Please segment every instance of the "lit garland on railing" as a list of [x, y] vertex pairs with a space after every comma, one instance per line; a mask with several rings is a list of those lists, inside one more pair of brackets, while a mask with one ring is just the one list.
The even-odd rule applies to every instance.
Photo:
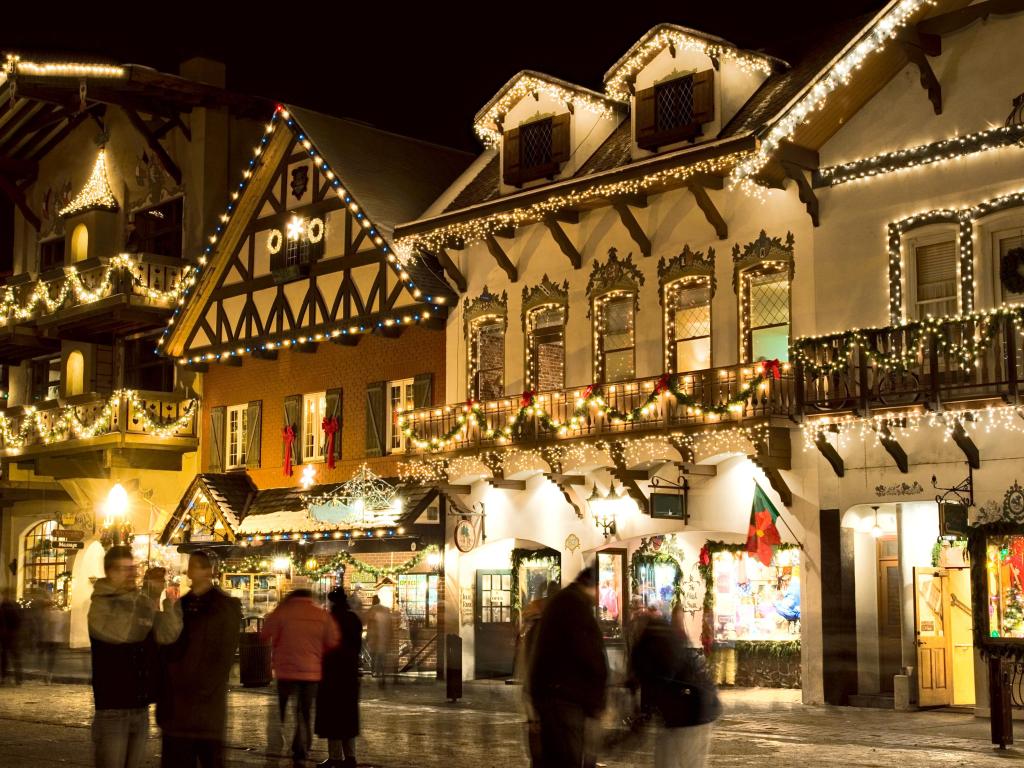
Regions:
[[1015, 124], [981, 131], [935, 142], [881, 154], [823, 168], [815, 172], [815, 181], [830, 186], [900, 171], [920, 166], [942, 162], [996, 149], [1019, 145], [1024, 137], [1024, 126]]
[[92, 289], [86, 287], [76, 266], [65, 267], [65, 274], [56, 298], [50, 294], [51, 282], [38, 281], [24, 303], [19, 303], [16, 295], [17, 289], [11, 286], [4, 286], [0, 298], [0, 325], [5, 325], [12, 319], [21, 320], [30, 319], [41, 303], [49, 314], [63, 307], [70, 295], [81, 304], [91, 304], [108, 297], [113, 282], [112, 278], [115, 272], [122, 269], [128, 270], [134, 286], [145, 288], [145, 297], [154, 301], [175, 302], [194, 282], [191, 268], [185, 266], [175, 288], [163, 291], [146, 286], [136, 272], [141, 262], [129, 254], [117, 254], [108, 262], [96, 288]]
[[[272, 136], [281, 120], [290, 128], [317, 168], [328, 180], [331, 187], [387, 259], [392, 268], [416, 300], [425, 301], [436, 312], [446, 301], [446, 297], [428, 295], [424, 297], [399, 258], [379, 230], [368, 217], [365, 211], [346, 189], [319, 151], [299, 128], [284, 105], [278, 105], [259, 142], [255, 147], [239, 182], [230, 195], [230, 199], [194, 268], [182, 293], [178, 298], [178, 305], [158, 341], [158, 347], [163, 346], [177, 320], [193, 285], [197, 282], [214, 251], [216, 245], [235, 212], [239, 199], [249, 184]], [[371, 332], [375, 329], [415, 323], [432, 318], [431, 310], [414, 312], [405, 311], [370, 325], [352, 325], [348, 322], [339, 323], [337, 327], [276, 342], [257, 343], [178, 359], [181, 364], [185, 364], [239, 357], [260, 350], [273, 351], [297, 345]]]
[[113, 212], [118, 210], [118, 203], [110, 188], [107, 176], [105, 157], [105, 149], [101, 147], [99, 151], [90, 176], [83, 187], [70, 203], [59, 211], [60, 217], [68, 217], [91, 210], [104, 210]]
[[88, 424], [82, 423], [76, 412], [80, 408], [89, 406], [64, 405], [52, 410], [58, 413], [47, 426], [46, 414], [53, 411], [41, 411], [34, 406], [27, 406], [15, 432], [12, 428], [15, 420], [4, 414], [0, 414], [0, 441], [5, 451], [21, 451], [28, 443], [29, 437], [33, 432], [41, 438], [43, 444], [49, 445], [59, 440], [72, 439], [89, 439], [109, 429], [114, 415], [119, 409], [123, 401], [127, 401], [130, 408], [127, 418], [138, 421], [145, 433], [160, 438], [173, 437], [192, 420], [198, 400], [188, 400], [183, 414], [170, 423], [158, 422], [149, 416], [145, 403], [134, 390], [124, 389], [114, 392], [94, 419]]
[[791, 139], [796, 130], [813, 113], [823, 107], [831, 94], [848, 83], [851, 76], [871, 54], [882, 50], [922, 8], [934, 4], [934, 0], [901, 0], [886, 11], [856, 44], [851, 47], [781, 115], [764, 137], [757, 151], [734, 168], [730, 175], [731, 184], [753, 194], [760, 194], [760, 186], [753, 180], [779, 149], [784, 141]]
[[716, 42], [694, 36], [673, 25], [660, 25], [651, 31], [605, 74], [605, 90], [610, 98], [628, 102], [631, 95], [630, 86], [638, 72], [645, 68], [649, 62], [663, 50], [671, 46], [679, 50], [695, 51], [713, 59], [729, 59], [745, 72], [758, 72], [766, 76], [771, 74], [773, 65], [769, 57], [742, 51], [724, 41]]
[[440, 552], [435, 545], [430, 545], [418, 551], [408, 560], [398, 565], [377, 567], [368, 564], [345, 551], [341, 551], [322, 563], [314, 557], [303, 558], [300, 553], [292, 553], [292, 567], [300, 575], [316, 579], [350, 567], [358, 572], [371, 576], [378, 581], [386, 577], [393, 578], [408, 573], [420, 565], [429, 554]]
[[621, 101], [557, 79], [543, 74], [525, 71], [516, 75], [499, 90], [500, 95], [496, 97], [478, 113], [474, 121], [474, 130], [486, 147], [494, 147], [500, 143], [501, 134], [498, 128], [505, 114], [526, 96], [542, 93], [575, 108], [581, 108], [601, 117], [611, 115], [616, 107], [625, 110], [625, 104]]
[[686, 409], [687, 415], [724, 417], [732, 413], [740, 413], [760, 388], [767, 391], [768, 381], [779, 377], [783, 366], [777, 361], [770, 361], [744, 371], [750, 378], [740, 391], [721, 403], [705, 404], [679, 386], [680, 381], [686, 382], [693, 374], [664, 374], [654, 384], [652, 390], [640, 404], [626, 412], [609, 404], [599, 385], [590, 385], [581, 391], [569, 420], [562, 422], [554, 418], [545, 410], [535, 390], [528, 390], [521, 395], [519, 410], [510, 417], [506, 426], [497, 430], [484, 416], [486, 410], [480, 403], [471, 400], [462, 405], [454, 426], [442, 435], [425, 439], [416, 432], [413, 418], [400, 413], [395, 420], [405, 436], [417, 450], [443, 451], [472, 427], [479, 426], [483, 437], [504, 444], [522, 437], [525, 424], [532, 418], [546, 431], [563, 437], [576, 430], [583, 428], [592, 416], [601, 415], [614, 425], [639, 421], [656, 409], [663, 396], [670, 395], [675, 398], [677, 406]]
[[88, 77], [121, 78], [126, 76], [127, 71], [123, 66], [75, 62], [35, 62], [28, 60], [22, 60], [18, 54], [6, 54], [6, 73], [15, 77], [18, 73], [33, 76], [70, 77], [75, 78]]
[[563, 194], [553, 193], [542, 200], [517, 208], [481, 216], [470, 221], [443, 225], [426, 233], [402, 237], [396, 241], [395, 247], [402, 259], [413, 259], [418, 248], [434, 251], [454, 238], [468, 245], [482, 240], [499, 230], [542, 221], [545, 215], [576, 207], [590, 201], [640, 193], [670, 181], [682, 181], [703, 174], [719, 174], [725, 172], [751, 153], [743, 151], [663, 170], [642, 177], [605, 183]]
[[[977, 365], [978, 356], [988, 348], [999, 329], [1000, 321], [1010, 317], [1019, 333], [1024, 323], [1024, 305], [1003, 305], [989, 310], [945, 317], [931, 318], [898, 324], [894, 327], [855, 329], [839, 334], [800, 337], [792, 342], [789, 359], [797, 364], [812, 378], [848, 370], [850, 356], [855, 349], [861, 349], [872, 364], [886, 371], [905, 371], [918, 364], [927, 344], [935, 344], [956, 358], [967, 372]], [[909, 341], [896, 352], [882, 352], [869, 346], [871, 334], [906, 330]], [[972, 323], [977, 324], [969, 339], [963, 343], [949, 343], [941, 332], [945, 326], [953, 323]], [[834, 359], [823, 362], [815, 359], [811, 351], [824, 340], [840, 340], [840, 346], [828, 349]]]

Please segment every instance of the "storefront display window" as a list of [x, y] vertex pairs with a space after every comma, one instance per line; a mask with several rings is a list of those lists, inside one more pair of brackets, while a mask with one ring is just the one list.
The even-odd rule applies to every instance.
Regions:
[[437, 626], [438, 576], [431, 574], [400, 574], [398, 578], [398, 600], [401, 607], [410, 622], [417, 622], [425, 626]]
[[624, 632], [624, 608], [625, 604], [624, 583], [624, 563], [625, 553], [621, 551], [606, 551], [598, 553], [598, 620], [606, 640], [622, 639]]
[[800, 593], [799, 550], [779, 548], [775, 550], [770, 566], [765, 566], [756, 558], [743, 551], [719, 551], [712, 554], [714, 602], [713, 630], [715, 643], [729, 643], [740, 640], [749, 641], [777, 641], [798, 639], [800, 634]]
[[644, 608], [655, 608], [665, 617], [671, 616], [671, 611], [680, 575], [679, 566], [671, 563], [656, 562], [642, 562], [638, 564], [638, 595]]
[[51, 601], [62, 608], [70, 605], [70, 591], [71, 579], [69, 550], [62, 548], [59, 541], [54, 538], [54, 533], [59, 527], [57, 522], [52, 520], [39, 523], [26, 533], [24, 540], [23, 574], [24, 578], [22, 598], [26, 600], [40, 600]]
[[1019, 535], [993, 536], [986, 541], [986, 568], [989, 622], [990, 637], [1009, 638], [1024, 638], [1024, 536]]
[[261, 617], [271, 612], [277, 605], [281, 597], [281, 583], [278, 575], [270, 573], [224, 573], [222, 584], [231, 596], [240, 599], [242, 606], [243, 617]]

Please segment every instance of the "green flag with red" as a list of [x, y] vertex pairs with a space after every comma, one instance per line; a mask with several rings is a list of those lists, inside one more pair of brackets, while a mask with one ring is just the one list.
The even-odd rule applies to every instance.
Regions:
[[766, 566], [770, 565], [774, 551], [774, 546], [782, 543], [776, 524], [779, 513], [762, 489], [755, 482], [755, 489], [752, 504], [746, 547], [748, 553], [755, 556]]

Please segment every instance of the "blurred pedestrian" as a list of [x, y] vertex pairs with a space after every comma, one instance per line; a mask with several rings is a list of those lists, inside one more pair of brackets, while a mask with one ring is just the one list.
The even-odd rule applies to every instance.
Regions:
[[588, 738], [588, 731], [594, 728], [593, 720], [604, 710], [608, 669], [600, 628], [595, 617], [596, 594], [596, 568], [588, 567], [581, 572], [573, 583], [555, 595], [545, 609], [541, 619], [529, 677], [531, 696], [539, 718], [542, 761], [543, 768], [593, 768], [597, 760]]
[[68, 632], [67, 613], [52, 601], [48, 601], [43, 608], [39, 642], [39, 650], [41, 665], [46, 676], [46, 683], [52, 683], [58, 649], [68, 641]]
[[228, 682], [238, 644], [241, 625], [241, 607], [238, 600], [227, 595], [213, 583], [213, 562], [204, 551], [190, 553], [187, 572], [191, 588], [173, 606], [179, 606], [183, 624], [178, 640], [165, 651], [163, 662], [163, 676], [157, 705], [157, 721], [162, 730], [162, 768], [221, 768], [224, 764], [223, 752], [226, 726]]
[[378, 595], [373, 595], [371, 602], [371, 606], [367, 613], [367, 644], [372, 660], [372, 675], [379, 678], [379, 685], [383, 688], [388, 670], [388, 660], [390, 653], [392, 641], [392, 622], [391, 611], [382, 604]]
[[540, 596], [530, 602], [522, 612], [521, 621], [522, 629], [519, 640], [519, 677], [523, 682], [523, 699], [527, 722], [527, 740], [532, 766], [536, 767], [542, 765], [540, 734], [540, 722], [531, 698], [530, 679], [529, 671], [533, 661], [541, 619], [545, 608], [560, 588], [557, 582], [552, 581], [545, 584]]
[[279, 717], [283, 725], [290, 698], [296, 697], [296, 725], [291, 747], [293, 760], [300, 764], [306, 759], [312, 743], [312, 707], [322, 675], [324, 653], [340, 645], [340, 632], [333, 618], [314, 602], [312, 592], [307, 589], [295, 590], [265, 619], [262, 635], [273, 645], [272, 658], [273, 671], [277, 682]]
[[332, 616], [340, 632], [341, 644], [324, 655], [322, 680], [317, 693], [315, 734], [328, 740], [328, 760], [320, 763], [322, 767], [338, 766], [344, 768], [356, 768], [355, 739], [359, 732], [359, 672], [363, 625], [359, 617], [350, 607], [349, 601], [343, 589], [339, 586], [328, 594]]
[[181, 629], [180, 616], [173, 612], [161, 614], [153, 601], [136, 587], [136, 568], [130, 547], [114, 546], [104, 556], [105, 577], [95, 581], [88, 616], [88, 625], [92, 654], [92, 681], [95, 709], [92, 733], [97, 768], [135, 768], [144, 762], [149, 724], [148, 704], [152, 701], [158, 667], [157, 645], [173, 642]]
[[683, 613], [680, 606], [675, 606], [671, 623], [661, 618], [651, 618], [632, 652], [632, 668], [642, 691], [642, 706], [648, 714], [659, 719], [662, 728], [655, 739], [654, 768], [703, 768], [706, 764], [713, 721], [721, 714], [721, 708], [712, 678], [706, 666], [701, 649], [690, 647], [683, 625]]
[[13, 668], [13, 674], [16, 685], [22, 685], [21, 635], [23, 620], [23, 612], [21, 607], [14, 598], [13, 593], [7, 589], [0, 599], [0, 684], [5, 684], [10, 676]]

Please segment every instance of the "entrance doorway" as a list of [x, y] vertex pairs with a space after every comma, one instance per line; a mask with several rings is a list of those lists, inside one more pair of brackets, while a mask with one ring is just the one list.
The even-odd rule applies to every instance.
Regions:
[[915, 637], [919, 706], [927, 707], [974, 704], [974, 671], [971, 598], [969, 570], [965, 568], [914, 568]]
[[476, 599], [474, 623], [474, 636], [476, 677], [504, 677], [513, 675], [516, 634], [516, 628], [512, 615], [512, 579], [510, 570], [478, 570], [476, 574]]

